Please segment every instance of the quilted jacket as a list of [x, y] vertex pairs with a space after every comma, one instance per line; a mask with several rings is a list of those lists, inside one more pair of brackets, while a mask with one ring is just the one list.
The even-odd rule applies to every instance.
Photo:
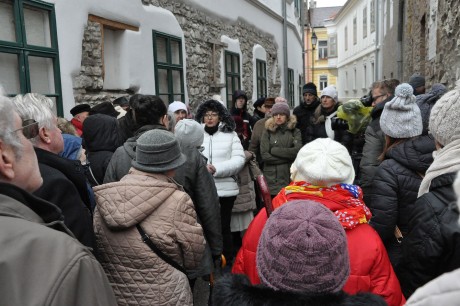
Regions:
[[299, 150], [302, 146], [302, 140], [300, 131], [296, 127], [297, 122], [296, 117], [293, 115], [288, 118], [288, 120], [286, 124], [279, 126], [275, 124], [274, 118], [268, 119], [265, 123], [265, 129], [260, 142], [260, 151], [264, 165], [263, 172], [269, 187], [271, 195], [276, 195], [281, 189], [289, 184], [290, 180], [290, 168], [292, 163], [295, 159]]
[[379, 166], [372, 183], [372, 190], [370, 194], [371, 202], [369, 206], [373, 215], [370, 224], [379, 234], [387, 249], [392, 264], [396, 267], [399, 262], [402, 255], [402, 250], [394, 235], [395, 226], [397, 225], [401, 231], [403, 236], [407, 236], [409, 217], [417, 198], [418, 191], [423, 175], [433, 161], [432, 153], [435, 149], [434, 139], [427, 135], [410, 139], [397, 145], [388, 151], [385, 159]]
[[217, 191], [219, 197], [229, 197], [238, 195], [239, 189], [237, 182], [238, 173], [242, 170], [245, 162], [245, 155], [239, 138], [235, 132], [224, 132], [222, 129], [222, 122], [219, 126], [219, 130], [212, 135], [205, 132], [203, 144], [204, 149], [202, 153], [208, 160], [208, 163], [214, 165], [216, 169], [216, 171], [213, 176]]
[[197, 222], [193, 204], [188, 195], [182, 191], [180, 186], [163, 174], [153, 174], [131, 169], [128, 174], [119, 182], [102, 185], [94, 188], [98, 205], [95, 212], [94, 222], [97, 244], [100, 248], [101, 254], [101, 263], [112, 285], [119, 305], [193, 305], [193, 300], [187, 276], [162, 260], [143, 242], [135, 225], [140, 224], [156, 246], [177, 263], [181, 265], [186, 269], [192, 269], [199, 265], [205, 249], [205, 242], [201, 226]]
[[[346, 230], [351, 269], [349, 278], [343, 289], [347, 294], [355, 294], [359, 292], [371, 292], [384, 298], [388, 305], [403, 305], [405, 300], [402, 294], [399, 282], [389, 261], [385, 248], [378, 235], [368, 224], [362, 224], [351, 230]], [[257, 248], [262, 231], [268, 218], [264, 207], [254, 219], [249, 226], [243, 238], [242, 246], [239, 251], [232, 269], [232, 273], [246, 274], [253, 285], [261, 283], [257, 272], [256, 261], [256, 254]]]

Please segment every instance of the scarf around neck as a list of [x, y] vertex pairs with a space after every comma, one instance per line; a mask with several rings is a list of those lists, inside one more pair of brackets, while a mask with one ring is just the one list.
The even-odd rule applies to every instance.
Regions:
[[456, 172], [460, 171], [460, 139], [458, 139], [453, 141], [441, 149], [433, 152], [434, 157], [434, 161], [427, 170], [419, 188], [418, 197], [420, 197], [424, 194], [429, 192], [431, 181], [437, 177], [443, 174], [452, 172]]
[[273, 200], [273, 204], [274, 210], [289, 201], [296, 200], [312, 200], [321, 203], [332, 211], [336, 216], [344, 229], [348, 230], [356, 227], [361, 224], [368, 223], [372, 215], [369, 209], [365, 204], [363, 200], [363, 194], [361, 189], [358, 185], [344, 184], [338, 184], [328, 187], [312, 185], [303, 181], [293, 182], [288, 186], [282, 189], [278, 195]]

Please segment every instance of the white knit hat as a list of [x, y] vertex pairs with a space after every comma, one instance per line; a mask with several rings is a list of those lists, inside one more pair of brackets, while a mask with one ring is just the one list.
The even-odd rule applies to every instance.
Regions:
[[408, 138], [417, 136], [422, 134], [423, 128], [422, 118], [420, 109], [416, 103], [416, 98], [413, 94], [413, 90], [412, 86], [406, 83], [404, 83], [397, 86], [395, 90], [395, 97], [390, 101], [386, 103], [380, 118], [380, 126], [382, 131], [387, 135], [393, 138]]
[[429, 122], [429, 131], [433, 136], [441, 145], [446, 146], [454, 140], [456, 139], [460, 139], [460, 80], [457, 80], [455, 89], [453, 89], [445, 94], [436, 102], [431, 111]]
[[302, 147], [290, 169], [292, 181], [303, 181], [318, 186], [330, 186], [341, 183], [352, 184], [355, 177], [355, 172], [353, 167], [352, 160], [347, 150], [344, 146], [337, 142], [328, 138], [318, 138]]
[[183, 119], [176, 124], [174, 132], [176, 137], [182, 146], [186, 145], [194, 147], [199, 147], [202, 145], [204, 138], [204, 130], [200, 123], [192, 119]]
[[337, 104], [338, 100], [338, 96], [337, 89], [335, 88], [336, 87], [331, 85], [324, 88], [321, 93], [321, 98], [324, 96], [328, 96], [332, 98]]
[[183, 110], [187, 112], [188, 113], [187, 107], [183, 102], [177, 101], [175, 101], [170, 104], [169, 103], [168, 112], [174, 113], [179, 110]]

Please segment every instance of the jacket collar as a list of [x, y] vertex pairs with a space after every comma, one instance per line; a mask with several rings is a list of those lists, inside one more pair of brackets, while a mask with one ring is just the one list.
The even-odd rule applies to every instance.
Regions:
[[34, 222], [42, 223], [43, 222], [47, 224], [59, 222], [62, 226], [61, 231], [68, 231], [62, 229], [66, 227], [63, 224], [63, 217], [61, 211], [57, 206], [34, 195], [14, 185], [6, 183], [0, 183], [0, 194], [13, 199], [22, 204], [21, 206], [13, 204], [14, 208], [6, 203], [2, 203], [0, 207], [0, 214], [21, 218]]

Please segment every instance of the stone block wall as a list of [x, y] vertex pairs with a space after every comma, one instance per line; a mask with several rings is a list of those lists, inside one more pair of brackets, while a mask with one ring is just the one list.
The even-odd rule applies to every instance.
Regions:
[[[415, 71], [420, 71], [425, 74], [427, 82], [427, 87], [429, 87], [434, 83], [443, 83], [450, 89], [454, 87], [456, 81], [460, 76], [460, 8], [459, 10], [460, 0], [438, 0], [438, 6], [437, 11], [429, 12], [430, 0], [407, 0], [405, 3], [405, 16], [403, 45], [404, 67], [404, 81], [408, 80], [411, 74]], [[429, 43], [428, 32], [428, 19], [432, 13], [437, 14], [437, 36], [436, 55], [433, 59], [429, 61], [427, 56]], [[425, 29], [422, 29], [422, 19], [425, 18]], [[424, 39], [422, 39], [422, 33], [426, 33]]]
[[[234, 39], [239, 39], [242, 55], [241, 61], [242, 65], [242, 87], [247, 91], [248, 96], [252, 96], [253, 80], [253, 48], [255, 44], [261, 45], [267, 51], [267, 76], [268, 96], [278, 96], [281, 88], [280, 68], [278, 64], [277, 54], [278, 46], [273, 35], [267, 32], [263, 32], [247, 22], [240, 19], [233, 22], [200, 10], [180, 0], [173, 1], [165, 0], [141, 0], [143, 5], [151, 5], [161, 7], [172, 12], [179, 23], [184, 33], [186, 73], [187, 87], [189, 102], [192, 108], [196, 108], [199, 103], [215, 94], [220, 94], [220, 88], [213, 87], [213, 68], [218, 83], [222, 73], [219, 61], [223, 47], [216, 46], [216, 65], [212, 68], [212, 46], [211, 41], [220, 41], [222, 34]], [[107, 91], [103, 89], [102, 29], [99, 23], [88, 21], [82, 40], [82, 56], [80, 73], [73, 79], [74, 93], [76, 103], [89, 103], [93, 105], [106, 101], [111, 101], [120, 96], [134, 93], [122, 88], [118, 91]]]

